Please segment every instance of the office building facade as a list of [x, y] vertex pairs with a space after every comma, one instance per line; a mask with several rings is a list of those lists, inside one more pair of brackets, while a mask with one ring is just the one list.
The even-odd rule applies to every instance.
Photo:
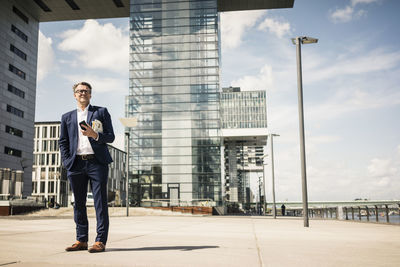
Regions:
[[54, 122], [36, 122], [35, 125], [34, 148], [33, 154], [32, 187], [32, 196], [36, 197], [47, 202], [57, 203], [61, 206], [68, 206], [68, 191], [69, 193], [66, 171], [62, 166], [62, 162], [58, 143], [60, 134], [60, 122], [56, 121]]
[[221, 100], [222, 148], [224, 152], [224, 199], [226, 202], [237, 203], [243, 206], [253, 201], [253, 195], [260, 195], [260, 192], [251, 192], [250, 183], [250, 177], [251, 173], [256, 173], [263, 177], [263, 163], [264, 147], [267, 142], [267, 120], [266, 91], [241, 91], [239, 87], [223, 88], [221, 95]]
[[38, 21], [32, 18], [24, 9], [17, 5], [12, 1], [0, 1], [0, 8], [0, 88], [0, 168], [10, 169], [11, 172], [22, 171], [24, 183], [23, 194], [25, 196], [29, 195], [32, 191], [31, 186], [33, 140], [34, 134], [33, 124], [35, 113], [36, 83], [36, 76], [38, 37], [38, 29], [39, 25]]

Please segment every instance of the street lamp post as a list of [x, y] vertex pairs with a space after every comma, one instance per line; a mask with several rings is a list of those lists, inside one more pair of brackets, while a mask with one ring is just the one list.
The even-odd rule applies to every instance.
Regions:
[[303, 101], [302, 76], [301, 51], [301, 44], [317, 43], [319, 39], [303, 36], [299, 36], [301, 37], [292, 38], [292, 42], [296, 45], [297, 57], [297, 69], [298, 97], [299, 119], [300, 128], [299, 126], [300, 135], [301, 163], [302, 185], [302, 191], [303, 209], [304, 227], [309, 227], [308, 210], [307, 188], [306, 171], [306, 164], [305, 145], [304, 124]]
[[129, 147], [130, 133], [129, 131], [131, 127], [135, 127], [137, 124], [137, 119], [132, 117], [128, 118], [121, 118], [119, 119], [122, 124], [126, 127], [125, 131], [126, 157], [126, 215], [128, 218], [129, 214]]
[[268, 156], [268, 154], [266, 154], [261, 157], [263, 166], [263, 186], [264, 184], [263, 188], [264, 190], [263, 207], [263, 214], [265, 217], [266, 213], [266, 191], [267, 191], [266, 187], [265, 170], [265, 166], [266, 164], [264, 162], [264, 158]]
[[261, 176], [260, 176], [258, 181], [259, 185], [259, 212], [260, 216], [262, 213], [262, 203], [263, 203], [261, 198], [261, 194], [262, 190], [261, 191], [262, 185], [261, 180]]
[[126, 150], [126, 215], [128, 218], [129, 214], [129, 143], [130, 135], [129, 131], [126, 131], [125, 134], [126, 140], [125, 138]]
[[276, 219], [276, 209], [275, 192], [275, 185], [274, 168], [274, 160], [273, 143], [273, 137], [276, 136], [280, 136], [277, 134], [269, 134], [270, 138], [270, 144], [271, 162], [271, 166], [272, 184], [272, 188], [273, 206], [273, 218]]

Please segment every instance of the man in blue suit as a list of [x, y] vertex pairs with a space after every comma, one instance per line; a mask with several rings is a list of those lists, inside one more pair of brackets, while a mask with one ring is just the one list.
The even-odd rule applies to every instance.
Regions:
[[[107, 241], [109, 224], [107, 198], [108, 164], [113, 162], [107, 147], [107, 143], [113, 142], [115, 138], [112, 125], [111, 117], [106, 108], [90, 105], [90, 101], [92, 90], [91, 84], [85, 82], [81, 82], [73, 86], [74, 96], [77, 102], [77, 109], [71, 111], [63, 115], [61, 120], [60, 137], [59, 143], [63, 164], [67, 171], [67, 176], [70, 182], [75, 199], [74, 206], [74, 220], [76, 224], [76, 242], [71, 246], [66, 248], [66, 251], [88, 250], [88, 222], [86, 206], [86, 200], [88, 187], [88, 183], [90, 182], [94, 199], [94, 204], [96, 212], [97, 226], [97, 235], [94, 245], [87, 251], [92, 252], [103, 252]], [[82, 120], [86, 122], [86, 126], [81, 124]]]

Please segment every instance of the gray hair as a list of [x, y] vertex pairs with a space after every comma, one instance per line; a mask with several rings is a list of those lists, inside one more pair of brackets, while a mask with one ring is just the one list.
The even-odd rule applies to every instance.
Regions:
[[87, 86], [90, 90], [91, 92], [92, 88], [91, 85], [87, 82], [80, 82], [75, 84], [74, 84], [72, 88], [73, 88], [74, 93], [76, 88], [76, 87], [80, 85], [82, 85]]

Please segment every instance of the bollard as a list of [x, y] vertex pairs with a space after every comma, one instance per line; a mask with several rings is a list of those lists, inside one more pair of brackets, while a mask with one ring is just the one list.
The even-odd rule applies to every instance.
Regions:
[[398, 211], [399, 217], [400, 215], [400, 203], [397, 205], [399, 206]]
[[375, 205], [375, 212], [376, 218], [376, 222], [379, 222], [378, 213], [379, 213], [378, 208], [378, 207], [379, 206]]
[[360, 206], [358, 207], [359, 213], [359, 219], [361, 222], [361, 207]]
[[389, 223], [389, 209], [387, 204], [385, 204], [386, 218], [386, 222]]
[[399, 217], [400, 215], [400, 203], [398, 204], [399, 206]]
[[367, 205], [366, 207], [366, 211], [367, 221], [369, 221], [369, 209]]
[[352, 220], [354, 220], [354, 209], [355, 208], [351, 207], [352, 216]]

